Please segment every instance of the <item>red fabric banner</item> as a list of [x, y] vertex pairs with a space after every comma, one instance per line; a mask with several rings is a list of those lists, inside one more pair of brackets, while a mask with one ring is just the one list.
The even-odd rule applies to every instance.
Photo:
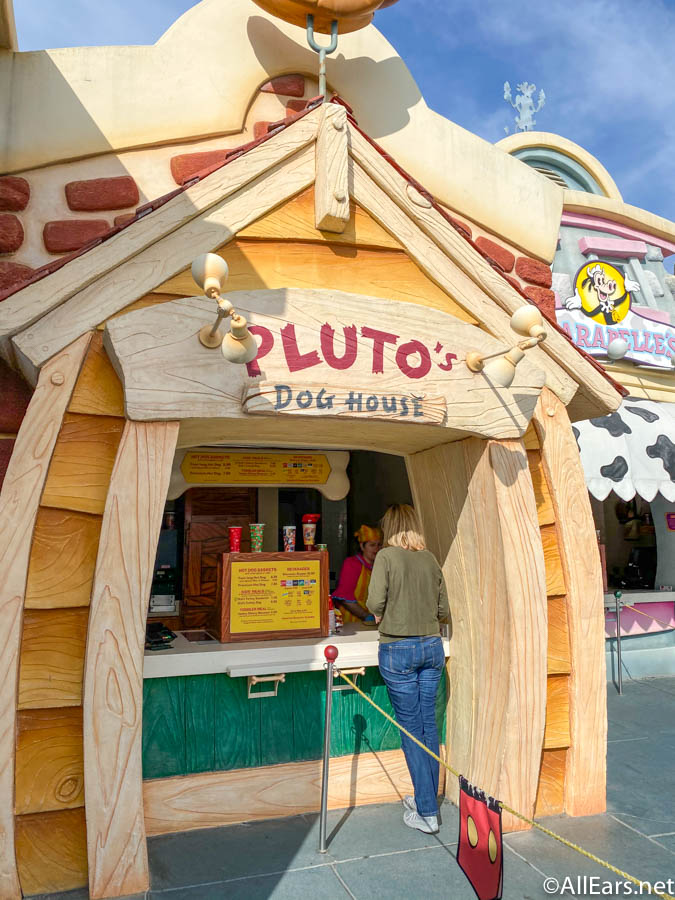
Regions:
[[460, 776], [459, 830], [458, 863], [470, 882], [479, 900], [501, 900], [503, 885], [503, 854], [501, 808], [496, 800], [473, 786], [464, 778]]

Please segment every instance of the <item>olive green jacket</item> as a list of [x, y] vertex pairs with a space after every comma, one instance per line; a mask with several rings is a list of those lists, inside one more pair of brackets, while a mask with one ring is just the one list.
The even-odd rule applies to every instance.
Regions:
[[381, 617], [380, 632], [384, 639], [388, 636], [394, 637], [435, 635], [440, 633], [440, 622], [449, 616], [449, 605], [445, 581], [440, 567], [430, 550], [413, 551], [395, 547], [388, 547], [381, 550], [376, 556], [371, 575], [366, 604], [371, 613]]

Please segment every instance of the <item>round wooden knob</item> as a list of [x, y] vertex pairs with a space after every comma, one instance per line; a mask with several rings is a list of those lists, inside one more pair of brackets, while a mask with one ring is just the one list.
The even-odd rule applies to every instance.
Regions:
[[314, 32], [330, 34], [332, 21], [337, 20], [339, 35], [358, 30], [370, 24], [374, 13], [378, 9], [393, 5], [398, 0], [254, 0], [255, 3], [267, 12], [292, 24], [305, 28], [307, 14], [314, 14]]
[[325, 647], [324, 654], [327, 661], [332, 662], [336, 660], [338, 656], [338, 649], [333, 645], [329, 645]]

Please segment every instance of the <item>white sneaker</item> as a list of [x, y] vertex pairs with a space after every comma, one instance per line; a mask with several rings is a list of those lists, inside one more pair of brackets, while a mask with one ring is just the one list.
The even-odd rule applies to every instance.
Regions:
[[403, 799], [403, 804], [406, 809], [411, 810], [417, 812], [416, 802], [415, 804], [414, 796], [410, 795], [406, 795]]
[[437, 816], [422, 817], [417, 812], [407, 808], [403, 816], [403, 821], [408, 827], [416, 829], [426, 833], [433, 834], [439, 832], [438, 820]]

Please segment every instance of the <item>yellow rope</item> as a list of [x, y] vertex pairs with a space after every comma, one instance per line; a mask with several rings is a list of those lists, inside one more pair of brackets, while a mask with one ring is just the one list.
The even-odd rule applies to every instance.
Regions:
[[671, 629], [675, 628], [674, 624], [668, 624], [640, 610], [633, 606], [626, 604], [624, 604], [623, 608], [631, 610], [643, 616], [651, 619], [661, 625], [667, 629]]
[[[501, 808], [566, 846], [607, 869], [638, 886], [647, 884], [613, 865], [589, 852], [510, 807], [505, 803], [498, 801]], [[336, 668], [335, 672], [372, 706], [377, 710], [390, 722], [418, 746], [426, 752], [455, 777], [460, 777], [460, 773], [453, 768], [416, 738], [370, 698], [347, 676]], [[656, 892], [649, 886], [650, 893], [665, 900], [675, 900], [672, 895]]]

